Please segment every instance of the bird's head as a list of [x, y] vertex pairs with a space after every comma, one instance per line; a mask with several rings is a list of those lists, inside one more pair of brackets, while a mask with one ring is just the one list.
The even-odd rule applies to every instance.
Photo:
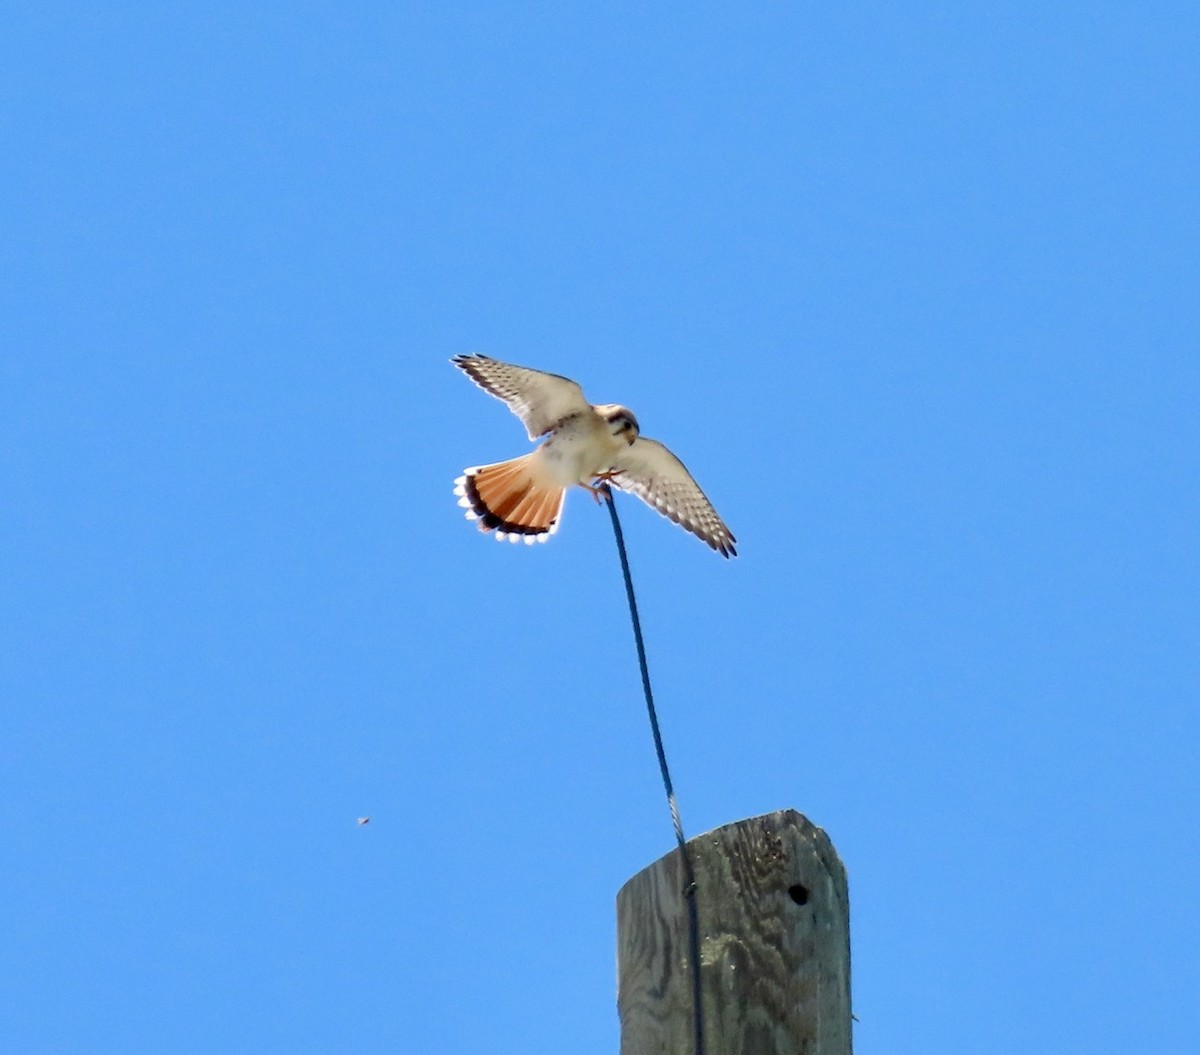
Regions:
[[613, 435], [624, 438], [627, 443], [632, 445], [639, 435], [639, 426], [636, 418], [628, 408], [614, 404], [608, 404], [596, 408], [608, 423]]

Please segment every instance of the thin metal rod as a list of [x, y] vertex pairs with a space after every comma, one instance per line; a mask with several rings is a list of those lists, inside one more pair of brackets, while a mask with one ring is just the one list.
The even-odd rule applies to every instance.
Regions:
[[659, 766], [680, 854], [684, 883], [684, 891], [689, 917], [689, 953], [692, 994], [695, 1055], [704, 1055], [704, 1034], [702, 1014], [699, 929], [695, 876], [682, 825], [681, 818], [667, 762], [652, 692], [644, 642], [624, 538], [611, 489], [606, 482], [599, 485], [609, 510], [621, 565], [634, 635], [645, 700]]

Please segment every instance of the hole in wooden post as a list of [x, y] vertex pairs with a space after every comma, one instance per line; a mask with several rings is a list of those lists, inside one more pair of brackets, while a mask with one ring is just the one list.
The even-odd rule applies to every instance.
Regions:
[[804, 905], [808, 902], [809, 892], [807, 888], [800, 884], [794, 884], [788, 888], [788, 893], [792, 900], [798, 905]]

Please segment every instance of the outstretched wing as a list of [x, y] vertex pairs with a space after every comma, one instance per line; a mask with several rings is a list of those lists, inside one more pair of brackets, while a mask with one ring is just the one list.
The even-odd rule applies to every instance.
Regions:
[[544, 434], [565, 417], [584, 411], [590, 407], [580, 386], [575, 382], [562, 376], [502, 362], [483, 355], [459, 355], [450, 360], [485, 391], [506, 403], [525, 425], [531, 440]]
[[614, 458], [612, 468], [615, 472], [610, 481], [612, 485], [636, 495], [661, 513], [695, 535], [725, 557], [736, 556], [735, 538], [681, 461], [662, 444], [652, 439], [641, 437]]

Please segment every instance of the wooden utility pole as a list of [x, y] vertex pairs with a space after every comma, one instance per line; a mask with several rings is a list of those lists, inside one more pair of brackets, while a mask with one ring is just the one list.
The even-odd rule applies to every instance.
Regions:
[[[698, 910], [705, 1055], [851, 1055], [851, 1030], [848, 891], [845, 870], [825, 832], [791, 809], [727, 825], [688, 841]], [[621, 1055], [695, 1055], [688, 913], [680, 852], [678, 848], [630, 879], [618, 893], [618, 1007], [621, 1024]]]

